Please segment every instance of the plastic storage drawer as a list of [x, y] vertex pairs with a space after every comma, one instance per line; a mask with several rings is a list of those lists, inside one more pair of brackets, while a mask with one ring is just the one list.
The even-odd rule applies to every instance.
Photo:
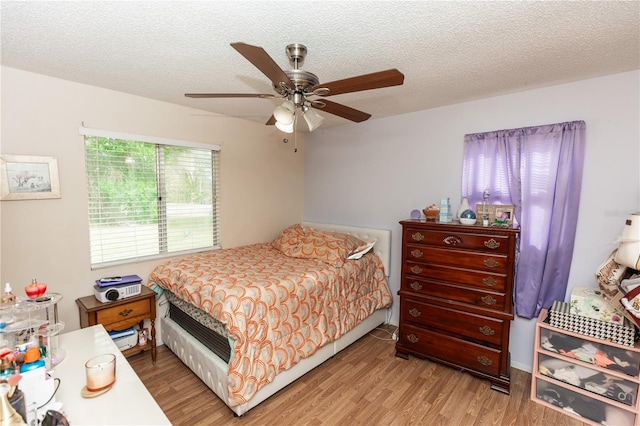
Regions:
[[563, 410], [574, 413], [582, 417], [598, 424], [622, 426], [634, 426], [635, 414], [625, 410], [586, 395], [578, 393], [559, 385], [537, 378], [535, 381], [536, 385], [536, 398]]
[[557, 331], [553, 331], [543, 327], [540, 331], [539, 349], [557, 353], [569, 359], [576, 359], [583, 362], [601, 367], [612, 371], [616, 371], [634, 377], [638, 377], [640, 370], [640, 358], [637, 352], [630, 349], [626, 349], [614, 344], [608, 344], [602, 340], [586, 337], [576, 337], [573, 333]]
[[638, 383], [609, 374], [564, 360], [542, 354], [539, 354], [538, 363], [538, 371], [544, 375], [564, 382], [588, 391], [631, 406], [635, 405], [638, 389]]

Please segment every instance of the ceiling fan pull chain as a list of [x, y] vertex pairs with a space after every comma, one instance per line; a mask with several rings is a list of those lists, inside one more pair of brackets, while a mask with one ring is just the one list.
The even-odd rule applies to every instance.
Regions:
[[297, 116], [294, 112], [294, 153], [297, 153], [297, 130], [296, 128]]

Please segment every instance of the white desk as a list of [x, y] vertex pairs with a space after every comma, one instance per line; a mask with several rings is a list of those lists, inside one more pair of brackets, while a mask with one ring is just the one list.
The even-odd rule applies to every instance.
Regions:
[[[59, 335], [59, 346], [66, 351], [66, 358], [52, 369], [54, 376], [61, 379], [60, 386], [55, 396], [56, 401], [63, 403], [62, 409], [71, 425], [172, 425], [137, 375], [105, 330], [101, 324]], [[82, 398], [81, 391], [86, 384], [84, 363], [92, 357], [104, 353], [114, 353], [116, 357], [116, 382], [108, 392], [93, 398]]]

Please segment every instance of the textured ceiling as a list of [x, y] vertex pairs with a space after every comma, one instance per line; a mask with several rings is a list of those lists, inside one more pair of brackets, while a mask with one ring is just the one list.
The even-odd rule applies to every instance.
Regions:
[[[347, 1], [139, 1], [50, 1], [1, 1], [1, 57], [2, 65], [200, 109], [263, 123], [270, 117], [277, 100], [255, 99], [185, 99], [185, 92], [274, 93], [267, 78], [231, 47], [230, 42], [243, 42], [263, 47], [283, 69], [291, 69], [284, 51], [288, 43], [303, 43], [309, 50], [303, 69], [315, 73], [322, 83], [396, 67], [405, 75], [405, 85], [336, 96], [330, 99], [372, 114], [372, 119], [640, 68], [640, 1], [496, 1], [420, 1], [416, 2], [374, 1], [365, 2]], [[324, 127], [346, 124], [350, 121], [325, 113]]]

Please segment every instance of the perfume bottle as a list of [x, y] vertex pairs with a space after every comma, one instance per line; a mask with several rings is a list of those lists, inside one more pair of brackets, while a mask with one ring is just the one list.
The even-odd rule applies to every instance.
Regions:
[[4, 293], [0, 299], [0, 302], [4, 305], [11, 305], [15, 304], [16, 300], [16, 296], [13, 294], [12, 289], [10, 283], [6, 283], [4, 291]]
[[486, 188], [483, 192], [482, 214], [482, 225], [486, 227], [489, 226], [489, 201], [490, 193], [489, 188]]

